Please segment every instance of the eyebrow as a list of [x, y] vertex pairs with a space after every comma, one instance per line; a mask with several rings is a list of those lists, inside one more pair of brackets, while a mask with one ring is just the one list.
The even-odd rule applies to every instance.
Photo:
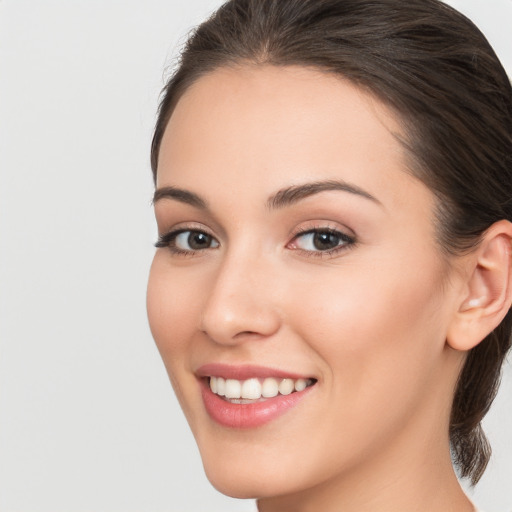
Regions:
[[[316, 194], [327, 191], [344, 191], [361, 197], [371, 201], [377, 204], [382, 205], [380, 201], [368, 192], [357, 186], [341, 180], [326, 180], [291, 186], [282, 189], [271, 196], [267, 201], [267, 207], [270, 209], [278, 209], [293, 205], [301, 200]], [[160, 200], [165, 198], [174, 200], [204, 210], [208, 209], [208, 205], [207, 201], [194, 192], [172, 186], [166, 186], [156, 190], [153, 197], [153, 204]]]
[[279, 209], [296, 203], [301, 200], [316, 194], [326, 191], [344, 191], [362, 197], [382, 206], [382, 203], [375, 197], [366, 191], [359, 187], [341, 180], [329, 180], [325, 181], [320, 181], [287, 187], [280, 190], [268, 199], [267, 203], [268, 209]]
[[154, 205], [158, 201], [165, 198], [173, 199], [182, 203], [190, 205], [203, 210], [207, 209], [208, 206], [206, 201], [198, 195], [192, 192], [186, 190], [171, 186], [168, 186], [156, 189], [152, 201]]

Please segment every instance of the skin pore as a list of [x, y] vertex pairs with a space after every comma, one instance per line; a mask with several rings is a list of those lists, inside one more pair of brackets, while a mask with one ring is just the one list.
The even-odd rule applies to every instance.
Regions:
[[[428, 512], [469, 512], [474, 509], [458, 484], [450, 459], [448, 428], [453, 392], [465, 352], [454, 350], [445, 342], [467, 293], [467, 274], [461, 265], [448, 263], [435, 239], [434, 195], [407, 171], [405, 154], [393, 133], [400, 133], [400, 124], [385, 106], [347, 81], [308, 68], [249, 66], [216, 70], [198, 80], [180, 99], [166, 129], [159, 156], [155, 210], [160, 238], [151, 271], [148, 289], [148, 312], [151, 328], [172, 383], [197, 442], [208, 478], [218, 490], [234, 497], [257, 498], [260, 511]], [[254, 428], [229, 428], [209, 416], [202, 398], [200, 368], [207, 364], [254, 365], [311, 378], [315, 383], [301, 401], [276, 419]]]

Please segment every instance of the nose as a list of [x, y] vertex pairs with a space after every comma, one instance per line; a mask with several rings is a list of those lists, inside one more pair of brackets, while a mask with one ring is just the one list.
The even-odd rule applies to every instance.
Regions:
[[272, 266], [261, 258], [233, 254], [226, 257], [220, 265], [212, 279], [209, 289], [209, 293], [204, 304], [201, 319], [201, 330], [207, 334], [215, 343], [226, 345], [235, 345], [249, 340], [264, 339], [270, 337], [278, 331], [281, 323], [276, 294], [275, 279], [272, 272]]

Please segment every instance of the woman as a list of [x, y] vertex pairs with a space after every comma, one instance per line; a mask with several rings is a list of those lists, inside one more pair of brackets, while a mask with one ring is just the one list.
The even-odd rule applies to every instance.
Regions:
[[177, 70], [165, 88], [152, 146], [152, 163], [156, 186], [154, 204], [160, 236], [148, 286], [148, 313], [152, 332], [200, 450], [207, 476], [218, 490], [234, 497], [257, 498], [259, 511], [473, 511], [474, 507], [459, 485], [452, 461], [461, 475], [477, 483], [487, 464], [490, 451], [480, 424], [496, 393], [502, 362], [510, 347], [512, 288], [511, 266], [512, 214], [512, 92], [508, 78], [485, 38], [471, 22], [438, 0], [230, 0], [190, 37]]

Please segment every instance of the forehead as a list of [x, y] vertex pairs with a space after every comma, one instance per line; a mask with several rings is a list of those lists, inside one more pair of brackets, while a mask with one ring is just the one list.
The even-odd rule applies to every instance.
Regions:
[[372, 96], [343, 78], [314, 69], [299, 67], [246, 66], [233, 68], [221, 68], [201, 78], [190, 87], [178, 102], [164, 134], [159, 157], [157, 187], [169, 185], [188, 187], [192, 183], [200, 187], [214, 180], [217, 185], [253, 192], [261, 189], [262, 194], [286, 186], [318, 179], [344, 179], [371, 190], [387, 189], [396, 179], [417, 181], [406, 172], [404, 151], [396, 136], [404, 137], [399, 121], [388, 108]]

